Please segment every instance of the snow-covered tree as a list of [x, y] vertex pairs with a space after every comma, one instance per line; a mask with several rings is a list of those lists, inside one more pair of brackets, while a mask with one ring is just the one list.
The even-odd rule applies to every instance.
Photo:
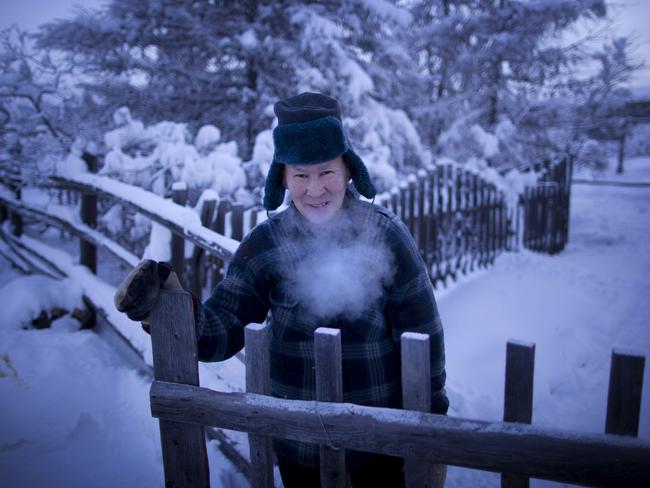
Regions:
[[93, 139], [97, 134], [98, 121], [101, 117], [101, 109], [83, 89], [73, 87], [71, 80], [77, 75], [47, 49], [36, 50], [31, 46], [28, 34], [15, 27], [11, 27], [0, 32], [0, 65], [2, 73], [0, 77], [0, 147], [3, 166], [14, 173], [22, 173], [23, 177], [32, 180], [50, 172], [54, 165], [69, 151], [75, 143], [79, 146], [83, 141]]
[[388, 1], [351, 1], [333, 0], [318, 2], [251, 0], [238, 2], [181, 0], [173, 3], [147, 0], [113, 0], [105, 10], [83, 12], [71, 19], [57, 21], [43, 27], [37, 45], [58, 48], [96, 79], [86, 85], [112, 110], [128, 105], [135, 115], [147, 124], [163, 120], [188, 123], [191, 131], [205, 124], [218, 125], [226, 139], [238, 141], [243, 158], [251, 158], [257, 135], [271, 127], [272, 113], [268, 108], [277, 99], [293, 95], [303, 90], [319, 90], [341, 99], [347, 122], [356, 135], [374, 133], [363, 145], [368, 150], [377, 149], [377, 140], [388, 150], [391, 163], [399, 167], [407, 163], [417, 165], [426, 157], [415, 128], [401, 108], [404, 100], [412, 96], [408, 86], [414, 62], [402, 41], [411, 19], [409, 12]]
[[531, 101], [538, 97], [550, 82], [576, 61], [576, 51], [570, 48], [562, 48], [553, 40], [581, 19], [605, 16], [605, 0], [545, 0], [531, 1], [509, 0], [424, 0], [413, 4], [413, 10], [417, 15], [416, 27], [421, 71], [429, 76], [426, 96], [429, 103], [426, 110], [417, 111], [418, 124], [424, 134], [434, 136], [426, 141], [432, 143], [440, 132], [451, 125], [455, 117], [472, 113], [476, 120], [485, 130], [493, 132], [502, 120], [507, 119], [516, 127], [520, 118], [528, 109]]
[[[559, 83], [552, 96], [532, 103], [530, 109], [521, 120], [522, 134], [531, 140], [534, 138], [539, 146], [538, 152], [565, 154], [584, 161], [585, 143], [591, 146], [598, 142], [617, 141], [619, 146], [619, 166], [624, 158], [625, 140], [632, 126], [626, 113], [631, 94], [625, 86], [630, 77], [641, 65], [631, 60], [629, 54], [630, 46], [627, 38], [618, 38], [592, 53], [591, 58], [597, 62], [598, 69], [592, 75], [579, 77], [572, 73]], [[594, 151], [592, 146], [589, 151]], [[600, 151], [605, 151], [604, 146]]]
[[4, 170], [21, 173], [20, 169], [32, 166], [34, 161], [53, 151], [62, 154], [71, 136], [62, 126], [56, 98], [58, 89], [58, 74], [47, 55], [36, 56], [29, 52], [27, 45], [27, 34], [13, 26], [0, 32], [0, 65], [2, 74], [0, 76], [0, 145], [3, 150], [2, 158]]

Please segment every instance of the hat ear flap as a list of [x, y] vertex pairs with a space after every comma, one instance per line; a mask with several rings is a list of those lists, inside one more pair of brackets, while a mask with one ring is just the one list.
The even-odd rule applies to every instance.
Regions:
[[357, 191], [363, 196], [369, 199], [375, 198], [376, 190], [370, 179], [369, 174], [365, 165], [361, 159], [352, 149], [349, 149], [342, 155], [351, 174], [352, 181]]
[[285, 190], [283, 178], [284, 171], [281, 163], [274, 162], [271, 165], [266, 179], [265, 186], [263, 206], [268, 211], [272, 211], [278, 208], [284, 200]]

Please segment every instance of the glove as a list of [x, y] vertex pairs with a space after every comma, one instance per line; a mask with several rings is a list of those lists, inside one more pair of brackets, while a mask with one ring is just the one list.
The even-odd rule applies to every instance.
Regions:
[[156, 302], [161, 288], [170, 289], [182, 289], [179, 280], [172, 267], [168, 263], [149, 260], [144, 260], [137, 265], [127, 276], [118, 288], [114, 297], [114, 303], [117, 310], [127, 315], [132, 321], [145, 321]]

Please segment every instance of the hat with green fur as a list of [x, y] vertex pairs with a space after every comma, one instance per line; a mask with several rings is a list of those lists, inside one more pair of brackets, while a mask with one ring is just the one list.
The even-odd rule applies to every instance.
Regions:
[[298, 165], [318, 164], [342, 156], [350, 172], [352, 181], [357, 191], [369, 200], [375, 196], [376, 190], [370, 179], [367, 169], [360, 157], [353, 151], [342, 125], [340, 108], [337, 100], [322, 94], [306, 92], [299, 95], [277, 102], [273, 108], [278, 120], [278, 126], [273, 130], [274, 156], [265, 182], [264, 209], [273, 211], [283, 203], [285, 189], [283, 183], [283, 164]]

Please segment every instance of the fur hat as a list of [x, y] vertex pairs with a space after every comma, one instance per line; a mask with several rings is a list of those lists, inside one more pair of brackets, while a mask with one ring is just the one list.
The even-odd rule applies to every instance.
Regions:
[[273, 108], [278, 120], [278, 126], [273, 130], [274, 156], [265, 182], [264, 209], [275, 210], [283, 202], [285, 189], [283, 183], [283, 164], [300, 165], [318, 164], [342, 156], [350, 172], [353, 184], [358, 192], [366, 198], [373, 198], [376, 192], [364, 163], [351, 147], [341, 121], [341, 111], [337, 100], [322, 94], [305, 92], [299, 95], [277, 102]]

